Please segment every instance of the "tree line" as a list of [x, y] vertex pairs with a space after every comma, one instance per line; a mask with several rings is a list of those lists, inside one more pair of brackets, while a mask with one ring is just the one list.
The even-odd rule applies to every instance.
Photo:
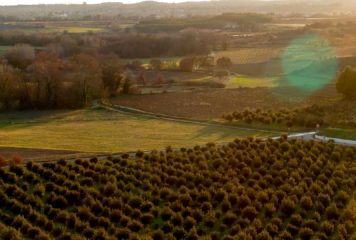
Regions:
[[74, 34], [66, 32], [58, 33], [32, 33], [5, 31], [0, 31], [0, 45], [7, 46], [13, 46], [17, 44], [28, 44], [39, 49], [46, 48], [50, 48], [58, 54], [58, 55], [68, 57], [82, 52], [93, 51], [103, 54], [114, 53], [121, 58], [146, 58], [163, 57], [182, 56], [194, 54], [198, 55], [210, 53], [211, 51], [226, 48], [226, 42], [221, 35], [212, 31], [204, 31], [186, 30], [181, 32], [173, 34], [164, 34], [128, 33], [88, 33]]
[[184, 17], [156, 18], [147, 18], [141, 21], [135, 25], [135, 29], [141, 32], [171, 32], [171, 33], [183, 30], [188, 28], [207, 29], [225, 29], [236, 30], [246, 32], [256, 31], [260, 29], [263, 24], [271, 22], [272, 18], [270, 15], [259, 14], [249, 13], [225, 13], [220, 15], [214, 16], [197, 16], [188, 18]]
[[36, 52], [33, 47], [26, 45], [17, 45], [5, 52], [0, 68], [0, 109], [4, 110], [15, 109], [41, 109], [72, 108], [81, 107], [90, 104], [93, 99], [113, 94], [126, 84], [129, 80], [125, 78], [123, 65], [117, 56], [113, 55], [91, 55], [87, 53], [81, 53], [68, 57], [62, 58], [53, 52], [49, 51], [40, 51]]

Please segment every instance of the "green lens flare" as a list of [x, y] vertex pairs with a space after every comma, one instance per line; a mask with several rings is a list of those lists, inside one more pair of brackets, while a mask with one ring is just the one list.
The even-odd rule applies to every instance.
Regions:
[[282, 59], [283, 70], [289, 86], [296, 87], [301, 90], [309, 93], [320, 89], [332, 81], [337, 74], [338, 68], [338, 61], [334, 49], [327, 40], [316, 35], [307, 35], [294, 40], [285, 50]]

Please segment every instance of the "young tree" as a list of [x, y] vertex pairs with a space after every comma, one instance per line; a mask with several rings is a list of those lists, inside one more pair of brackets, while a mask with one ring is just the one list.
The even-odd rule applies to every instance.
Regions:
[[352, 67], [346, 67], [343, 71], [339, 76], [336, 84], [336, 88], [339, 93], [343, 94], [346, 99], [351, 100], [355, 100], [356, 98], [356, 70], [351, 68]]

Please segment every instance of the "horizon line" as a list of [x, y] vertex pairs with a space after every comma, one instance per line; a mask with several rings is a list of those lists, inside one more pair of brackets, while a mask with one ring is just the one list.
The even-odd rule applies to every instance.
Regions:
[[31, 4], [27, 3], [19, 4], [11, 4], [13, 3], [5, 4], [0, 4], [0, 7], [6, 7], [27, 6], [32, 6], [53, 5], [91, 5], [112, 4], [119, 4], [130, 5], [143, 3], [148, 2], [160, 3], [167, 4], [175, 4], [203, 2], [219, 1], [221, 0], [182, 0], [184, 1], [176, 0], [170, 1], [168, 2], [164, 0], [139, 0], [137, 1], [131, 2], [113, 1], [106, 1], [94, 3], [89, 3], [85, 1], [81, 3], [74, 3], [76, 2], [68, 3], [51, 3], [53, 2], [45, 3], [35, 3]]

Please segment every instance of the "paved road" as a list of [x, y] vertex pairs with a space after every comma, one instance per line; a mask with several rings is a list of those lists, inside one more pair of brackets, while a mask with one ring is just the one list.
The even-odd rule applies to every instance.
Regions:
[[352, 146], [356, 147], [356, 141], [343, 139], [337, 138], [328, 137], [319, 135], [315, 135], [315, 139], [316, 139], [320, 141], [329, 142], [327, 141], [332, 141], [337, 144], [342, 145], [348, 146]]

